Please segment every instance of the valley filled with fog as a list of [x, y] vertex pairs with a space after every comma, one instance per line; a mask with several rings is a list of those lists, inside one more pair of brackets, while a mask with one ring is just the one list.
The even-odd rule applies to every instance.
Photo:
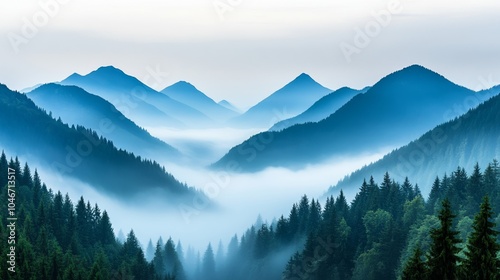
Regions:
[[[292, 204], [298, 202], [303, 195], [317, 199], [324, 203], [324, 195], [328, 188], [347, 175], [363, 166], [376, 161], [392, 149], [388, 148], [378, 153], [350, 158], [338, 158], [297, 170], [282, 168], [271, 168], [255, 173], [230, 173], [223, 171], [212, 170], [201, 164], [176, 164], [169, 161], [159, 162], [180, 181], [203, 191], [216, 205], [215, 209], [206, 208], [203, 202], [197, 201], [173, 208], [170, 201], [146, 192], [132, 201], [122, 201], [119, 197], [109, 196], [98, 191], [90, 185], [72, 178], [55, 174], [52, 170], [41, 165], [36, 166], [44, 182], [55, 191], [67, 192], [74, 202], [82, 196], [92, 204], [96, 203], [110, 214], [116, 235], [120, 230], [126, 235], [132, 228], [145, 249], [150, 238], [154, 245], [160, 236], [166, 241], [170, 236], [176, 243], [179, 239], [185, 248], [191, 246], [203, 253], [209, 242], [215, 247], [221, 240], [225, 247], [236, 233], [239, 237], [247, 229], [256, 222], [259, 215], [269, 224], [282, 215], [286, 217]], [[221, 128], [212, 130], [173, 131], [168, 129], [151, 129], [151, 134], [185, 152], [200, 149], [196, 162], [208, 164], [219, 158], [233, 146], [252, 135], [256, 130], [239, 130], [232, 128]], [[343, 191], [349, 201], [354, 198], [357, 188]]]

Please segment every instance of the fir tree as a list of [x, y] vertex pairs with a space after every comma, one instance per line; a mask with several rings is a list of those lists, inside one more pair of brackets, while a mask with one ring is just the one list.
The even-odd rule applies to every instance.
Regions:
[[473, 226], [473, 231], [469, 237], [467, 245], [466, 258], [464, 262], [465, 271], [468, 279], [497, 279], [499, 275], [500, 262], [497, 257], [500, 247], [496, 240], [496, 238], [499, 232], [494, 230], [495, 224], [491, 220], [494, 215], [490, 205], [488, 197], [485, 196], [481, 205], [479, 213], [475, 217]]
[[413, 255], [412, 256], [408, 261], [405, 266], [402, 275], [402, 280], [421, 280], [425, 278], [426, 273], [426, 269], [424, 261], [422, 259], [422, 252], [419, 246], [414, 251]]
[[209, 244], [204, 254], [203, 259], [201, 275], [202, 273], [202, 279], [210, 280], [214, 280], [216, 279], [215, 270], [215, 265], [216, 267], [213, 250], [211, 244]]
[[428, 275], [430, 279], [439, 279], [448, 280], [455, 279], [457, 275], [457, 263], [461, 260], [457, 255], [460, 249], [457, 245], [461, 242], [457, 237], [459, 233], [453, 229], [452, 221], [456, 217], [452, 212], [450, 203], [446, 198], [442, 203], [442, 207], [439, 213], [438, 217], [440, 221], [440, 227], [431, 230], [430, 234], [432, 239], [432, 243], [427, 258], [427, 264], [429, 268]]
[[434, 212], [436, 205], [440, 202], [442, 194], [441, 184], [440, 181], [439, 177], [436, 177], [432, 186], [431, 189], [427, 202], [426, 206], [427, 208], [427, 213], [432, 215]]

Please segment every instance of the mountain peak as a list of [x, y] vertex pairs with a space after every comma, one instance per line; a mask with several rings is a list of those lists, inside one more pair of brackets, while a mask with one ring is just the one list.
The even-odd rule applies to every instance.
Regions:
[[439, 85], [444, 86], [447, 82], [452, 83], [445, 78], [441, 75], [431, 70], [420, 65], [414, 64], [392, 73], [386, 76], [379, 81], [374, 87], [378, 88], [382, 87], [386, 87], [392, 84], [397, 84], [402, 85], [405, 83], [412, 83], [416, 85], [425, 85], [429, 86], [433, 85], [435, 86]]
[[286, 88], [303, 87], [316, 86], [316, 85], [320, 86], [320, 84], [314, 80], [311, 76], [305, 73], [302, 73], [299, 75], [294, 79], [283, 87], [281, 90]]
[[186, 81], [179, 81], [175, 83], [168, 87], [166, 88], [170, 88], [178, 90], [185, 90], [183, 91], [190, 90], [194, 90], [198, 91], [195, 86], [190, 83]]
[[111, 66], [102, 66], [97, 69], [98, 70], [93, 71], [93, 73], [97, 73], [110, 74], [125, 74], [123, 71], [115, 67], [110, 65]]
[[305, 73], [301, 73], [300, 75], [295, 78], [292, 82], [303, 82], [314, 81], [314, 79], [309, 75]]
[[436, 75], [440, 76], [440, 75], [433, 71], [423, 66], [417, 64], [413, 64], [393, 73], [393, 74], [398, 73], [405, 73], [413, 75], [422, 74], [429, 74]]
[[74, 73], [72, 74], [65, 79], [71, 80], [70, 79], [80, 78], [83, 76], [77, 73]]

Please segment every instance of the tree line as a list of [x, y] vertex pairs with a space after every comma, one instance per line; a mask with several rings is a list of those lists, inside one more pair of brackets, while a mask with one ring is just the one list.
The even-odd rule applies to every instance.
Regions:
[[[224, 249], [222, 242], [213, 248], [210, 243], [202, 254], [189, 246], [185, 253], [179, 240], [177, 246], [170, 237], [165, 243], [161, 238], [144, 251], [132, 230], [123, 241], [116, 238], [108, 214], [82, 197], [75, 203], [66, 195], [50, 190], [41, 180], [37, 171], [32, 172], [27, 163], [22, 166], [17, 157], [9, 161], [3, 152], [0, 158], [0, 185], [7, 186], [7, 171], [9, 167], [16, 170], [17, 212], [17, 273], [7, 273], [7, 246], [3, 246], [0, 258], [1, 279], [191, 279], [195, 280], [230, 279], [494, 279], [498, 276], [499, 260], [497, 256], [499, 239], [496, 225], [500, 208], [500, 169], [497, 160], [491, 163], [482, 171], [477, 164], [470, 175], [460, 166], [450, 174], [435, 179], [428, 198], [424, 200], [418, 185], [413, 185], [408, 177], [402, 183], [394, 181], [387, 172], [379, 185], [373, 177], [363, 182], [353, 201], [349, 203], [341, 190], [337, 197], [329, 196], [323, 206], [318, 200], [304, 196], [290, 208], [290, 212], [268, 223], [260, 219], [240, 236], [234, 235]], [[0, 244], [7, 244], [7, 228], [1, 223], [0, 228]], [[3, 202], [0, 206], [0, 219], [6, 220], [7, 205]], [[7, 191], [1, 191], [0, 201], [7, 201]]]

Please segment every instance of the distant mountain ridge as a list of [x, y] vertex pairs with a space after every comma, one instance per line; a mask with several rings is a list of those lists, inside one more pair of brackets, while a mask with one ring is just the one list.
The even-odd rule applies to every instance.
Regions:
[[140, 195], [142, 198], [162, 196], [173, 205], [184, 201], [189, 204], [195, 196], [204, 197], [202, 193], [179, 182], [161, 166], [157, 163], [150, 160], [144, 160], [125, 151], [119, 150], [108, 140], [99, 136], [93, 131], [80, 126], [70, 127], [59, 120], [54, 119], [38, 107], [25, 95], [10, 90], [5, 85], [0, 84], [0, 137], [0, 146], [18, 155], [34, 159], [52, 170], [55, 175], [60, 174], [79, 179], [108, 194], [126, 199], [132, 199]]
[[98, 134], [112, 141], [118, 147], [142, 156], [148, 158], [158, 159], [173, 161], [178, 161], [182, 156], [177, 150], [158, 139], [152, 136], [145, 130], [139, 127], [120, 112], [110, 103], [99, 96], [91, 94], [76, 86], [67, 86], [56, 84], [45, 84], [28, 93], [27, 96], [31, 99], [39, 106], [52, 114], [55, 118], [59, 117], [70, 125], [80, 125], [98, 132]]
[[452, 119], [464, 112], [453, 111], [454, 105], [460, 105], [467, 109], [476, 104], [469, 105], [466, 99], [475, 97], [475, 92], [455, 84], [438, 74], [419, 65], [413, 65], [385, 76], [365, 93], [357, 95], [329, 117], [319, 122], [296, 125], [278, 132], [266, 132], [258, 134], [231, 149], [224, 157], [212, 166], [216, 168], [222, 168], [230, 163], [238, 164], [242, 171], [252, 172], [275, 166], [276, 167], [301, 168], [308, 164], [318, 163], [339, 156], [350, 156], [376, 152], [389, 147], [397, 147], [415, 139], [426, 131], [439, 124]]
[[493, 157], [500, 160], [500, 88], [493, 92], [495, 96], [460, 117], [440, 125], [427, 132], [417, 139], [404, 146], [393, 151], [380, 160], [356, 171], [347, 176], [333, 187], [328, 190], [329, 194], [335, 193], [342, 189], [358, 188], [360, 182], [373, 176], [376, 180], [380, 180], [385, 172], [389, 172], [394, 179], [400, 180], [406, 177], [414, 178], [415, 183], [418, 183], [424, 194], [428, 194], [435, 178], [435, 174], [450, 174], [459, 166], [463, 167], [470, 172], [477, 162], [481, 166], [487, 166]]
[[296, 124], [300, 124], [308, 122], [318, 122], [332, 114], [340, 108], [355, 96], [358, 94], [366, 92], [369, 88], [369, 87], [359, 90], [352, 89], [347, 87], [343, 87], [323, 97], [302, 113], [292, 118], [281, 121], [277, 123], [270, 128], [271, 131], [278, 131], [286, 128]]
[[236, 117], [239, 113], [231, 110], [217, 103], [212, 99], [200, 91], [190, 83], [184, 81], [180, 81], [160, 91], [160, 92], [177, 101], [187, 105], [201, 112], [212, 119], [221, 122], [225, 121], [230, 118]]
[[263, 127], [267, 129], [277, 122], [297, 115], [303, 112], [319, 99], [332, 91], [313, 80], [309, 75], [302, 73], [293, 80], [251, 108], [243, 114], [231, 120], [231, 123], [237, 126], [250, 127]]
[[212, 125], [212, 120], [201, 112], [187, 105], [177, 101], [163, 94], [158, 92], [141, 82], [136, 78], [128, 75], [116, 68], [111, 66], [104, 66], [84, 76], [75, 73], [59, 83], [66, 85], [75, 85], [84, 89], [89, 92], [100, 96], [111, 103], [126, 116], [143, 127], [152, 126], [187, 127], [204, 127]]
[[240, 114], [243, 112], [233, 104], [226, 100], [222, 100], [218, 102], [219, 105], [224, 106], [224, 107]]

